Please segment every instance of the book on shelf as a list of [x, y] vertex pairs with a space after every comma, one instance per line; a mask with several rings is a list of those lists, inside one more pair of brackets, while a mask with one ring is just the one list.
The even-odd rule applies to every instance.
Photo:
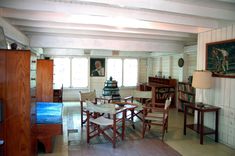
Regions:
[[[178, 85], [178, 101], [179, 107], [178, 105], [179, 110], [184, 111], [184, 107], [185, 103], [194, 103], [195, 101], [195, 90], [191, 85], [191, 84], [184, 82], [179, 82]], [[192, 114], [193, 112], [192, 110], [188, 110], [188, 113]]]

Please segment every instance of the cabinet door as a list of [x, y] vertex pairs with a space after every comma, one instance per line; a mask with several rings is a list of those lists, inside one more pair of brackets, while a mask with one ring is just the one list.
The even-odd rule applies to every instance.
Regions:
[[53, 102], [53, 60], [37, 60], [37, 68], [36, 85], [36, 97], [37, 101], [42, 102]]
[[[5, 112], [5, 108], [6, 108], [4, 104], [6, 104], [6, 82], [5, 84], [6, 80], [6, 53], [0, 51], [0, 99], [4, 107], [2, 108], [4, 109], [3, 112]], [[4, 124], [2, 123], [0, 123], [0, 138], [3, 139], [4, 137]], [[5, 118], [5, 115], [2, 117]], [[1, 151], [1, 147], [0, 149]], [[1, 152], [0, 154], [1, 156]]]
[[6, 61], [5, 66], [6, 72], [6, 78], [4, 83], [5, 85], [5, 104], [4, 102], [5, 109], [4, 116], [5, 116], [4, 120], [5, 146], [4, 154], [7, 156], [12, 156], [19, 155], [30, 156], [31, 148], [31, 143], [30, 112], [30, 51], [21, 51], [19, 52], [15, 51], [6, 52]]

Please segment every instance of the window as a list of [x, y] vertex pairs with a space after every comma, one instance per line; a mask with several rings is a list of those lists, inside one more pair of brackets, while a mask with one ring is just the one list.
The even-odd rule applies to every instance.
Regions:
[[138, 70], [138, 64], [137, 59], [124, 59], [123, 64], [124, 64], [123, 73], [123, 86], [136, 86], [137, 84], [138, 74], [137, 76]]
[[61, 86], [63, 84], [64, 87], [70, 87], [70, 59], [68, 58], [54, 58], [54, 84], [57, 86]]
[[61, 87], [62, 83], [64, 87], [70, 87], [77, 88], [88, 87], [88, 59], [86, 58], [54, 58], [54, 84]]
[[73, 58], [72, 61], [72, 87], [88, 87], [88, 59], [86, 58]]
[[122, 86], [122, 59], [108, 59], [107, 66], [107, 76], [108, 80], [112, 75], [113, 80], [116, 80], [118, 82], [118, 86]]
[[136, 59], [124, 59], [114, 58], [116, 59], [110, 58], [107, 62], [107, 73], [108, 79], [111, 75], [113, 78], [113, 79], [118, 81], [118, 86], [127, 86], [125, 87], [135, 86], [137, 85], [138, 77], [138, 60]]

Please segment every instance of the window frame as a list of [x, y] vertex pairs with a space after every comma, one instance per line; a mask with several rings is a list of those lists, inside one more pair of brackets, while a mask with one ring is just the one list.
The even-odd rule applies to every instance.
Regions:
[[[122, 63], [122, 83], [119, 88], [122, 89], [128, 89], [135, 88], [139, 85], [136, 84], [135, 86], [125, 86], [123, 85], [124, 83], [123, 84], [124, 80], [124, 60], [127, 59], [136, 59], [137, 61], [137, 84], [139, 81], [139, 67], [140, 69], [139, 62], [139, 58], [135, 57], [107, 57], [107, 65], [106, 65], [108, 68], [108, 59], [121, 59]], [[108, 72], [108, 70], [106, 71]], [[108, 75], [108, 73], [106, 74]]]
[[[63, 59], [69, 59], [69, 63], [70, 65], [69, 66], [71, 71], [71, 68], [70, 57], [66, 57], [60, 56], [62, 57], [54, 57], [52, 58], [53, 60], [53, 86], [57, 86], [56, 85], [54, 81], [55, 78], [54, 78], [56, 74], [55, 73], [55, 69], [54, 71], [55, 67], [55, 60], [54, 59], [60, 58], [59, 59], [65, 58]], [[71, 82], [71, 73], [69, 70], [69, 79], [70, 77], [69, 82], [69, 87], [68, 87], [64, 85], [62, 86], [65, 88], [70, 88], [71, 84], [70, 80]]]
[[[122, 86], [126, 88], [130, 88], [137, 87], [137, 83], [139, 82], [139, 59], [137, 58], [125, 58], [121, 59], [123, 60], [123, 67], [122, 65], [123, 71], [122, 70], [123, 74], [123, 77], [122, 84], [123, 82]], [[137, 62], [137, 70], [136, 77], [137, 75], [136, 84], [135, 86], [124, 86], [124, 72], [125, 68], [124, 70], [124, 64], [125, 60], [126, 60], [130, 59], [128, 60], [133, 59], [131, 60], [135, 59]]]
[[[70, 85], [69, 87], [65, 87], [63, 88], [72, 89], [89, 89], [90, 87], [90, 80], [91, 78], [89, 73], [90, 65], [90, 58], [92, 57], [82, 56], [77, 56], [79, 57], [74, 56], [70, 57], [62, 56], [56, 56], [51, 58], [54, 58], [52, 59], [57, 58], [69, 58], [70, 62]], [[136, 57], [108, 57], [104, 58], [106, 59], [106, 66], [108, 69], [108, 59], [121, 59], [122, 63], [122, 83], [119, 88], [122, 89], [129, 89], [136, 88], [138, 85], [139, 79], [140, 61], [139, 61], [140, 59]], [[88, 70], [87, 75], [88, 82], [87, 87], [72, 87], [72, 59], [75, 58], [86, 58], [88, 60], [88, 64], [87, 66]], [[124, 60], [127, 59], [136, 59], [137, 61], [137, 84], [134, 86], [125, 86], [123, 85], [124, 79]], [[108, 70], [106, 70], [106, 79], [109, 79], [108, 74]], [[54, 73], [53, 74], [54, 76]], [[53, 82], [54, 84], [54, 81]]]
[[[58, 58], [68, 58], [70, 63], [70, 80], [69, 87], [65, 87], [63, 88], [70, 89], [88, 89], [90, 86], [89, 67], [90, 60], [89, 62], [89, 57], [84, 56], [80, 56], [76, 57], [76, 56], [71, 57], [61, 56], [55, 56], [57, 57], [53, 57], [53, 59]], [[88, 63], [87, 66], [87, 71], [88, 69], [87, 76], [88, 81], [87, 86], [88, 87], [73, 87], [72, 84], [72, 74], [73, 76], [72, 69], [72, 60], [75, 58], [86, 58]], [[54, 63], [53, 66], [53, 75], [55, 75], [54, 70]], [[53, 85], [55, 85], [54, 82], [54, 77], [53, 80]]]
[[[81, 89], [85, 89], [89, 88], [90, 84], [89, 86], [89, 77], [90, 79], [89, 74], [89, 70], [90, 66], [89, 68], [90, 61], [88, 57], [71, 57], [70, 60], [70, 67], [71, 65], [70, 72], [71, 70], [70, 77], [70, 81], [71, 79], [70, 84], [70, 88]], [[73, 69], [73, 62], [72, 64], [74, 58], [75, 59], [85, 59], [83, 58], [87, 59], [87, 77], [86, 75], [87, 79], [87, 86], [85, 87], [73, 87], [72, 83], [73, 85], [73, 71], [72, 73]]]

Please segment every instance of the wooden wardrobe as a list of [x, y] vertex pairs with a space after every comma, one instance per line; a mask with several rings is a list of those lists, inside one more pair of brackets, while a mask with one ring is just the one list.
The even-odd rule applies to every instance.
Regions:
[[41, 102], [53, 102], [53, 60], [38, 59], [37, 62], [37, 68], [36, 85], [36, 101]]
[[8, 50], [0, 50], [0, 98], [3, 104], [3, 120], [0, 124], [0, 138], [4, 140], [3, 150], [4, 156], [33, 156], [32, 152], [31, 143], [32, 145], [31, 135], [30, 102], [30, 51]]

